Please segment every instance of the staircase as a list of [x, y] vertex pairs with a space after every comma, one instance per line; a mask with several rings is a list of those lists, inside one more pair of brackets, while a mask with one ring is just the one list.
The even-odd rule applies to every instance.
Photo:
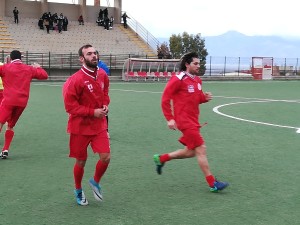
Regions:
[[138, 34], [133, 31], [129, 26], [128, 26], [127, 30], [122, 24], [118, 24], [118, 28], [124, 32], [128, 37], [131, 41], [132, 41], [143, 50], [146, 55], [151, 58], [152, 57], [153, 59], [153, 57], [157, 58], [157, 56], [155, 52], [153, 50], [145, 41], [140, 38]]
[[1, 17], [0, 20], [0, 50], [9, 51], [11, 51], [12, 49], [16, 49], [20, 48], [18, 47], [16, 42], [11, 36], [7, 29], [8, 29], [8, 27], [5, 22]]

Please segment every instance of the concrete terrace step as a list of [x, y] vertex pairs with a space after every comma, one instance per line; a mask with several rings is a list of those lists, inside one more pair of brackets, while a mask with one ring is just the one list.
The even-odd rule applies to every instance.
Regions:
[[7, 32], [3, 32], [3, 34], [11, 34], [10, 38], [20, 45], [23, 51], [25, 51], [52, 52], [60, 53], [71, 52], [77, 53], [79, 47], [84, 44], [89, 43], [96, 47], [102, 55], [117, 54], [137, 54], [144, 55], [149, 54], [147, 49], [129, 38], [120, 28], [117, 24], [111, 29], [109, 31], [100, 26], [95, 23], [86, 22], [85, 25], [79, 25], [77, 21], [69, 21], [68, 31], [63, 31], [60, 33], [54, 30], [50, 30], [50, 34], [47, 34], [46, 29], [42, 30], [37, 26], [38, 19], [22, 18], [22, 26], [15, 24], [12, 17], [5, 17], [5, 21], [8, 27]]

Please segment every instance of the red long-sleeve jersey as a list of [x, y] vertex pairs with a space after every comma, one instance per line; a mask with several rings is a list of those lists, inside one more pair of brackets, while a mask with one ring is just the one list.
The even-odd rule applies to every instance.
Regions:
[[192, 77], [188, 75], [184, 72], [181, 72], [180, 74], [172, 77], [168, 82], [163, 92], [162, 97], [161, 105], [163, 113], [167, 121], [174, 119], [179, 130], [183, 130], [189, 128], [200, 128], [199, 118], [200, 112], [199, 108], [199, 104], [207, 102], [206, 98], [202, 90], [202, 80], [197, 76]]
[[67, 130], [68, 133], [86, 135], [95, 135], [107, 129], [107, 123], [105, 118], [98, 118], [94, 117], [94, 109], [101, 108], [105, 105], [108, 106], [110, 102], [110, 99], [108, 94], [109, 88], [109, 79], [104, 70], [102, 69], [92, 71], [88, 69], [83, 66], [82, 68], [70, 77], [67, 80], [63, 86], [63, 95], [64, 103], [66, 111], [69, 115]]
[[40, 68], [36, 68], [22, 63], [22, 60], [16, 59], [7, 64], [0, 66], [0, 77], [2, 77], [3, 85], [4, 87], [2, 104], [7, 105], [19, 106], [24, 107], [27, 105], [29, 97], [30, 91], [30, 83], [32, 79], [44, 80], [48, 78], [48, 74], [44, 69]]

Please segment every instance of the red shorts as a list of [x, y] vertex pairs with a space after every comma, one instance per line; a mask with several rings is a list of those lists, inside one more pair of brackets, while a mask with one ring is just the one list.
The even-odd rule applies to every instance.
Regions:
[[94, 153], [110, 153], [110, 143], [108, 137], [106, 129], [105, 131], [104, 131], [97, 135], [86, 135], [70, 134], [70, 139], [69, 144], [70, 150], [69, 157], [75, 158], [79, 160], [87, 160], [87, 155], [88, 157], [87, 150], [88, 146], [90, 145]]
[[25, 108], [25, 107], [16, 106], [4, 105], [1, 104], [0, 107], [0, 123], [3, 124], [8, 123], [8, 127], [13, 128], [16, 124], [18, 120], [22, 114]]
[[186, 145], [189, 150], [192, 150], [199, 146], [203, 145], [205, 143], [203, 138], [200, 133], [199, 129], [195, 128], [196, 129], [188, 129], [181, 131], [183, 135], [179, 138], [179, 142], [183, 144], [185, 147]]

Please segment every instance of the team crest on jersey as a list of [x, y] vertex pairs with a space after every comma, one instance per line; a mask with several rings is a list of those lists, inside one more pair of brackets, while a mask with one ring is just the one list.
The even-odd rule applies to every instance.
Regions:
[[88, 82], [90, 81], [85, 81], [86, 84], [88, 89], [89, 89], [90, 92], [93, 92], [93, 85]]
[[201, 84], [199, 82], [198, 84], [198, 90], [201, 90], [202, 88]]
[[194, 85], [188, 85], [188, 92], [191, 93], [195, 92], [194, 87]]

